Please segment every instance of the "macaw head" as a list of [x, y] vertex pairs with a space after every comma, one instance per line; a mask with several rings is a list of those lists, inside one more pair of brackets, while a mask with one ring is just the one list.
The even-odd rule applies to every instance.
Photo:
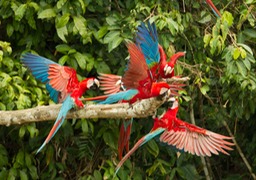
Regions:
[[170, 77], [174, 76], [174, 68], [178, 59], [183, 56], [184, 56], [186, 52], [179, 52], [171, 56], [170, 60], [164, 67], [164, 75], [168, 77]]
[[163, 96], [167, 93], [170, 88], [169, 84], [168, 84], [165, 82], [155, 82], [157, 83], [153, 83], [151, 89], [151, 97]]
[[100, 85], [99, 81], [95, 78], [93, 77], [91, 78], [87, 78], [80, 83], [80, 88], [84, 89], [85, 90], [91, 89], [95, 89], [99, 87]]

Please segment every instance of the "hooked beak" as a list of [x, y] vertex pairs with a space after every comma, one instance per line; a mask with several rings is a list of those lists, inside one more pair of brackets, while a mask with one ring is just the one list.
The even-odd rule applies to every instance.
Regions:
[[174, 68], [173, 69], [170, 65], [169, 67], [166, 63], [166, 66], [164, 68], [165, 75], [171, 74]]
[[100, 84], [100, 83], [96, 78], [92, 81], [94, 82], [90, 89], [95, 90], [98, 88], [99, 88]]

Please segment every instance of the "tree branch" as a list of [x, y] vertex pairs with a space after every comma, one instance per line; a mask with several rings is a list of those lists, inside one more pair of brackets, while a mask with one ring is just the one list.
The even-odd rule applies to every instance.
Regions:
[[[155, 110], [160, 106], [167, 100], [168, 96], [166, 95], [161, 98], [159, 97], [142, 100], [130, 106], [128, 103], [121, 103], [109, 105], [103, 105], [87, 104], [84, 109], [74, 109], [69, 112], [66, 119], [75, 118], [130, 118], [134, 117], [138, 118], [142, 117], [146, 117], [154, 114]], [[61, 106], [61, 104], [56, 104], [58, 105], [40, 106], [29, 109], [22, 110], [8, 111], [0, 111], [0, 125], [5, 125], [7, 126], [15, 124], [21, 124], [35, 122], [45, 121], [50, 120], [54, 120], [56, 119]]]

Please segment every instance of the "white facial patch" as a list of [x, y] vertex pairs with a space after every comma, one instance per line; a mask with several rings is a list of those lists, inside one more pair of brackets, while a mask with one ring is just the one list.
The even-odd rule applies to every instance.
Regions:
[[87, 88], [90, 89], [94, 84], [94, 80], [93, 79], [89, 79], [87, 82]]
[[160, 92], [160, 96], [161, 95], [168, 91], [168, 88], [161, 88]]

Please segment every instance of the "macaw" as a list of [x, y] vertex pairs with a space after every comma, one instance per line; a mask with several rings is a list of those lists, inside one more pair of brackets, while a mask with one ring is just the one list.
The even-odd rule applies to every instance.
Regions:
[[206, 2], [210, 7], [216, 16], [219, 18], [221, 17], [221, 14], [220, 13], [211, 0], [205, 0]]
[[[150, 74], [153, 81], [158, 81], [162, 78], [170, 78], [174, 76], [174, 67], [176, 63], [177, 59], [185, 55], [185, 52], [179, 52], [175, 54], [171, 57], [169, 62], [166, 61], [166, 56], [164, 51], [162, 47], [158, 42], [158, 37], [156, 28], [155, 24], [150, 24], [148, 21], [148, 29], [143, 22], [138, 28], [136, 35], [135, 41], [138, 48], [139, 47], [143, 54], [145, 58], [140, 60], [146, 60], [147, 65], [150, 70]], [[125, 90], [124, 84], [121, 76], [114, 75], [110, 74], [100, 74], [99, 78], [100, 80], [101, 88], [104, 92], [104, 94], [113, 94]], [[118, 150], [119, 158], [122, 159], [123, 150], [126, 146], [126, 151], [129, 152], [129, 142], [132, 123], [133, 119], [124, 120], [120, 128], [120, 131], [118, 143]]]
[[141, 25], [138, 28], [138, 32], [136, 33], [136, 37], [135, 39], [136, 45], [140, 47], [145, 57], [147, 65], [148, 65], [156, 81], [162, 78], [167, 79], [165, 78], [170, 78], [174, 76], [174, 67], [176, 63], [179, 58], [185, 55], [185, 52], [179, 52], [175, 54], [171, 57], [169, 62], [166, 61], [166, 55], [162, 47], [159, 43], [158, 40], [158, 36], [155, 23], [150, 24], [148, 20], [147, 24], [148, 28], [146, 26], [142, 21]]
[[117, 165], [115, 174], [116, 174], [125, 161], [141, 146], [158, 135], [162, 134], [159, 138], [161, 142], [167, 143], [169, 145], [174, 146], [179, 150], [190, 153], [190, 154], [200, 156], [211, 156], [212, 153], [217, 155], [221, 152], [227, 155], [230, 155], [225, 150], [232, 150], [232, 148], [228, 146], [233, 146], [234, 144], [225, 140], [225, 139], [229, 140], [233, 137], [229, 137], [218, 134], [189, 123], [183, 121], [177, 118], [177, 114], [179, 105], [176, 98], [169, 98], [173, 103], [172, 107], [170, 108], [158, 118], [154, 118], [154, 123], [153, 127], [149, 133], [141, 138], [134, 146], [123, 158]]
[[[120, 101], [124, 102], [128, 102], [132, 104], [138, 100], [154, 97], [161, 95], [170, 90], [171, 90], [171, 93], [177, 95], [176, 91], [181, 89], [181, 85], [169, 85], [165, 82], [154, 82], [152, 76], [151, 72], [146, 62], [144, 55], [137, 45], [132, 43], [128, 43], [127, 47], [130, 55], [130, 60], [126, 71], [123, 77], [112, 75], [101, 74], [99, 78], [101, 83], [103, 83], [101, 86], [107, 95], [99, 96], [97, 97], [87, 98], [84, 100], [101, 100], [98, 104], [110, 104], [115, 103]], [[118, 151], [119, 157], [121, 160], [122, 156], [124, 147], [128, 153], [129, 147], [129, 141], [132, 123], [132, 118], [131, 120], [127, 120], [121, 125], [119, 138], [118, 145], [119, 143]], [[123, 91], [120, 91], [120, 87], [122, 87]]]
[[21, 58], [22, 63], [30, 69], [34, 77], [42, 82], [46, 84], [46, 89], [49, 91], [51, 99], [56, 103], [63, 103], [60, 110], [57, 118], [50, 132], [44, 142], [41, 146], [37, 151], [37, 153], [41, 151], [44, 146], [50, 141], [59, 129], [63, 123], [66, 116], [69, 110], [76, 106], [82, 109], [84, 106], [80, 98], [87, 90], [93, 88], [91, 87], [99, 86], [99, 82], [96, 78], [92, 77], [93, 78], [87, 78], [80, 82], [78, 81], [75, 69], [66, 66], [62, 66], [50, 60], [40, 56], [29, 53], [24, 53]]

